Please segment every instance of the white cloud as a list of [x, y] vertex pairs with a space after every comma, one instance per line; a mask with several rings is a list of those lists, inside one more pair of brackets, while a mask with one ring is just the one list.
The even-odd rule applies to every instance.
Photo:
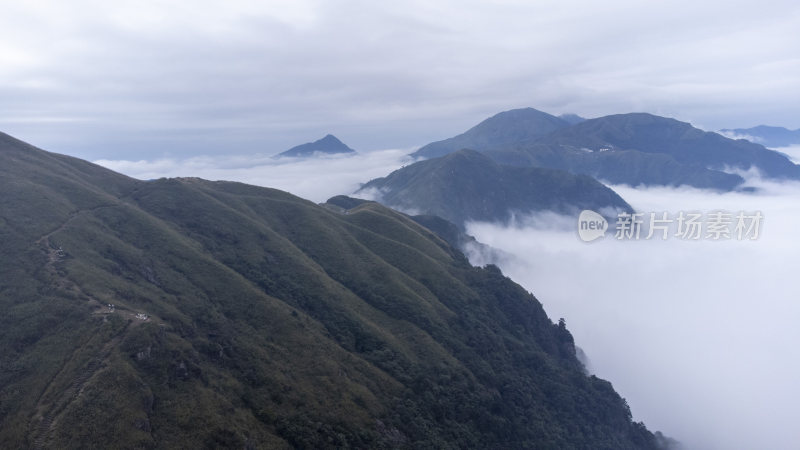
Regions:
[[784, 154], [792, 160], [796, 164], [800, 164], [800, 145], [793, 145], [795, 146], [773, 148], [775, 150]]
[[[635, 418], [680, 440], [694, 449], [790, 449], [800, 440], [796, 424], [800, 418], [800, 386], [797, 382], [800, 377], [800, 309], [795, 281], [800, 242], [796, 225], [800, 222], [800, 185], [756, 182], [761, 189], [759, 194], [732, 193], [720, 194], [691, 189], [635, 189], [618, 185], [614, 188], [639, 211], [650, 212], [689, 210], [762, 211], [765, 217], [758, 241], [688, 242], [673, 239], [630, 242], [617, 242], [610, 236], [590, 244], [580, 242], [573, 226], [569, 231], [529, 226], [505, 228], [488, 224], [470, 224], [469, 230], [478, 240], [511, 254], [498, 262], [505, 273], [535, 293], [553, 319], [564, 317], [579, 346], [586, 351], [596, 374], [610, 380], [630, 404]], [[480, 262], [480, 255], [472, 255], [473, 261]]]
[[255, 185], [279, 189], [316, 202], [322, 202], [335, 195], [352, 193], [370, 179], [383, 176], [413, 161], [408, 155], [410, 149], [377, 151], [355, 155], [335, 155], [310, 158], [284, 158], [276, 159], [262, 155], [210, 156], [181, 159], [167, 159], [130, 161], [124, 160], [95, 160], [96, 164], [138, 179], [153, 179], [165, 177], [197, 177], [213, 180], [237, 181]]
[[759, 137], [753, 136], [745, 134], [736, 133], [732, 131], [718, 131], [718, 133], [730, 139], [736, 139], [734, 140], [743, 139], [756, 143], [762, 143], [764, 140]]

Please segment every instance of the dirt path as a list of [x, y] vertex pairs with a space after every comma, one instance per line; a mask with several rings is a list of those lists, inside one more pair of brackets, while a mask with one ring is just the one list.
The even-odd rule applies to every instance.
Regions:
[[[101, 369], [106, 365], [106, 361], [131, 327], [135, 327], [149, 321], [159, 321], [149, 316], [144, 320], [141, 314], [123, 305], [118, 305], [112, 309], [86, 292], [63, 272], [59, 270], [56, 264], [64, 260], [68, 254], [60, 247], [52, 244], [51, 237], [63, 230], [78, 217], [102, 208], [114, 207], [119, 205], [104, 205], [93, 208], [74, 212], [62, 225], [37, 239], [36, 244], [44, 247], [48, 257], [44, 268], [51, 277], [52, 282], [57, 289], [71, 292], [88, 301], [95, 309], [91, 315], [104, 318], [95, 331], [82, 343], [78, 345], [72, 355], [63, 362], [61, 366], [42, 391], [37, 402], [34, 415], [29, 425], [30, 441], [35, 449], [45, 449], [49, 439], [63, 413], [69, 409], [70, 404], [79, 398], [88, 381]], [[102, 325], [109, 314], [118, 314], [126, 320], [126, 325], [96, 352], [84, 361], [79, 370], [69, 364], [77, 358], [86, 358], [81, 351], [94, 340], [102, 330]], [[63, 383], [64, 377], [72, 376], [67, 388], [55, 393], [55, 386]]]
[[48, 241], [51, 236], [61, 231], [75, 219], [78, 217], [87, 213], [93, 212], [104, 208], [119, 207], [119, 204], [105, 204], [86, 209], [77, 210], [70, 213], [66, 221], [59, 226], [55, 229], [45, 234], [35, 241], [36, 244], [41, 244], [46, 241]]
[[[53, 385], [68, 375], [68, 364], [83, 347], [76, 348], [74, 355], [66, 361], [58, 373], [53, 377], [48, 385], [44, 390], [37, 403], [36, 412], [29, 427], [31, 431], [31, 440], [35, 449], [43, 449], [62, 414], [67, 411], [70, 404], [79, 398], [86, 384], [99, 370], [105, 366], [105, 362], [112, 352], [118, 345], [130, 325], [130, 322], [100, 348], [72, 377], [68, 388], [55, 394], [55, 398], [52, 402], [48, 402], [54, 389]], [[100, 327], [88, 340], [87, 343], [98, 336]]]

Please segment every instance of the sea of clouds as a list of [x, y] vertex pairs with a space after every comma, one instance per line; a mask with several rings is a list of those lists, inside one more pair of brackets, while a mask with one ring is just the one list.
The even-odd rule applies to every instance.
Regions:
[[686, 241], [672, 237], [621, 241], [615, 239], [613, 222], [605, 238], [587, 244], [577, 237], [577, 217], [559, 217], [547, 214], [518, 218], [509, 226], [484, 223], [469, 223], [468, 232], [484, 243], [501, 250], [500, 257], [475, 251], [469, 255], [473, 264], [497, 263], [503, 272], [535, 294], [553, 320], [563, 316], [577, 343], [588, 354], [590, 371], [609, 380], [628, 401], [636, 420], [644, 421], [648, 427], [674, 437], [691, 449], [791, 449], [800, 441], [800, 403], [800, 325], [800, 298], [796, 289], [800, 252], [800, 183], [773, 183], [750, 179], [757, 193], [717, 193], [693, 189], [612, 187], [639, 212], [669, 212], [674, 219], [679, 211], [761, 212], [764, 216], [757, 240], [712, 240]]
[[334, 195], [353, 193], [364, 183], [374, 178], [381, 177], [412, 162], [409, 149], [391, 149], [355, 154], [322, 155], [308, 158], [276, 158], [264, 155], [243, 155], [195, 157], [182, 159], [168, 158], [153, 160], [97, 160], [93, 163], [141, 180], [175, 177], [198, 177], [210, 180], [220, 180], [235, 181], [283, 190], [303, 198], [322, 203]]

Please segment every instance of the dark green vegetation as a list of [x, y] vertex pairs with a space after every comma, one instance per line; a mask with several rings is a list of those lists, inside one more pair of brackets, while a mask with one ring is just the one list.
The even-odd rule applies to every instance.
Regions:
[[[479, 247], [487, 251], [492, 251], [491, 248], [480, 243], [472, 236], [465, 233], [462, 228], [447, 220], [435, 215], [412, 215], [407, 217], [433, 232], [439, 237], [456, 249], [462, 249], [467, 244]], [[323, 206], [348, 215], [350, 210], [369, 202], [369, 200], [354, 198], [342, 195], [338, 195], [327, 200]]]
[[[643, 113], [613, 115], [582, 121], [572, 120], [572, 124], [564, 120], [533, 110], [525, 109], [501, 113], [481, 123], [463, 135], [423, 147], [415, 155], [428, 157], [437, 156], [464, 148], [480, 151], [501, 164], [553, 168], [590, 176], [616, 184], [642, 185], [684, 185], [722, 190], [736, 189], [743, 181], [742, 177], [722, 171], [728, 168], [746, 170], [756, 167], [765, 176], [780, 179], [800, 179], [800, 166], [795, 165], [784, 155], [747, 141], [728, 139], [716, 133], [704, 132], [684, 122]], [[519, 116], [540, 118], [537, 122], [518, 120]], [[445, 147], [441, 143], [453, 144]], [[433, 152], [431, 148], [443, 150]]]
[[754, 142], [771, 148], [778, 147], [783, 147], [800, 144], [800, 129], [792, 130], [782, 127], [760, 125], [755, 127], [743, 129], [729, 129], [721, 130], [722, 132], [742, 136], [747, 136]]
[[630, 206], [612, 190], [586, 175], [575, 175], [565, 171], [545, 168], [500, 165], [484, 154], [470, 150], [460, 150], [443, 157], [422, 161], [397, 170], [386, 177], [373, 180], [363, 186], [358, 192], [378, 191], [382, 203], [394, 208], [419, 211], [420, 213], [439, 216], [461, 226], [468, 220], [489, 221], [507, 221], [511, 212], [528, 213], [535, 211], [552, 211], [560, 213], [576, 213], [583, 209], [600, 210], [606, 208], [631, 211]]
[[275, 156], [278, 157], [307, 157], [316, 154], [335, 154], [350, 153], [355, 154], [355, 151], [343, 143], [333, 135], [329, 134], [324, 137], [316, 141], [296, 146]]
[[474, 268], [452, 247], [407, 217], [374, 203], [365, 203], [342, 214], [279, 191], [240, 184], [189, 179], [133, 180], [83, 161], [39, 150], [0, 134], [0, 418], [0, 448], [503, 448], [655, 448], [657, 439], [642, 424], [632, 422], [629, 409], [608, 382], [583, 374], [568, 330], [549, 321], [539, 302], [493, 267]]

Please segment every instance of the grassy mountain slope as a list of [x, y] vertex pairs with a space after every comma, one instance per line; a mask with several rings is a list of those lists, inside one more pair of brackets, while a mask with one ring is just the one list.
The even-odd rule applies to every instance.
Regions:
[[[480, 243], [472, 236], [465, 233], [463, 229], [457, 225], [439, 216], [422, 214], [408, 216], [411, 220], [433, 232], [437, 236], [446, 242], [454, 249], [462, 249], [466, 245], [479, 247], [488, 252], [493, 251], [491, 248]], [[327, 200], [323, 206], [347, 215], [351, 210], [371, 201], [342, 195], [338, 195]]]
[[397, 170], [386, 177], [373, 180], [363, 186], [358, 192], [377, 190], [383, 203], [394, 208], [418, 211], [423, 214], [437, 215], [461, 226], [468, 220], [491, 221], [506, 221], [512, 212], [526, 213], [547, 210], [563, 213], [570, 213], [584, 209], [596, 209], [611, 208], [630, 211], [630, 206], [613, 191], [590, 177], [574, 175], [565, 171], [531, 167], [500, 166], [487, 156], [473, 150], [461, 150], [443, 157], [419, 162]]
[[643, 425], [632, 422], [628, 408], [608, 382], [583, 374], [568, 330], [549, 321], [539, 302], [493, 267], [474, 268], [443, 240], [403, 215], [371, 202], [341, 214], [280, 191], [232, 183], [190, 179], [134, 180], [79, 160], [42, 151], [0, 134], [0, 309], [0, 448], [656, 448], [656, 439]]

